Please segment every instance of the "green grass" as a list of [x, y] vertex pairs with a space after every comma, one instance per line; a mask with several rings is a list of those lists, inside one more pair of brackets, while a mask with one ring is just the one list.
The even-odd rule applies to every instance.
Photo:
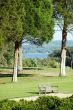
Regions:
[[[38, 85], [41, 84], [49, 84], [58, 85], [59, 87], [59, 92], [66, 93], [73, 93], [73, 78], [72, 73], [73, 75], [73, 70], [69, 68], [66, 69], [67, 73], [67, 76], [65, 77], [58, 77], [59, 69], [55, 69], [51, 68], [53, 69], [49, 68], [50, 69], [44, 68], [46, 69], [38, 70], [32, 70], [34, 69], [29, 70], [25, 70], [21, 72], [18, 78], [18, 82], [16, 83], [12, 83], [12, 77], [9, 77], [5, 75], [6, 76], [0, 77], [0, 100], [8, 98], [23, 97], [29, 96], [33, 96], [38, 95]], [[6, 70], [3, 72], [7, 72], [4, 74], [9, 74], [9, 72], [11, 76], [11, 70], [7, 70], [9, 69]], [[53, 74], [55, 71], [55, 76], [53, 76]], [[4, 70], [0, 70], [1, 71], [2, 71]], [[46, 76], [43, 75], [45, 74]], [[56, 74], [57, 72], [57, 76]], [[48, 75], [49, 73], [49, 77]]]

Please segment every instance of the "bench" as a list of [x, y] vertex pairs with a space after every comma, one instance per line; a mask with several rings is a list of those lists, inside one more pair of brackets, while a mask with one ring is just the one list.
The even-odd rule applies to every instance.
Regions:
[[42, 85], [44, 84], [38, 86], [39, 90], [39, 94], [43, 94], [44, 92], [44, 94], [49, 93], [57, 93], [58, 91], [58, 86], [54, 85]]

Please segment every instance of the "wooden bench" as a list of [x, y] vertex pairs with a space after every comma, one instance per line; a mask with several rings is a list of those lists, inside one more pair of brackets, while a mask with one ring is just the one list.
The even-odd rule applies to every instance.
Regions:
[[39, 90], [39, 94], [40, 94], [53, 93], [57, 93], [58, 91], [58, 86], [54, 85], [42, 85], [44, 84], [38, 86]]

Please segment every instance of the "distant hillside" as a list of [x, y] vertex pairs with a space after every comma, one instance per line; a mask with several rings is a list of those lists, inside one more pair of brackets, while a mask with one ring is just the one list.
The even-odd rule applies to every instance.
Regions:
[[[52, 41], [47, 44], [45, 42], [42, 46], [38, 46], [31, 44], [28, 42], [29, 43], [24, 43], [23, 46], [23, 57], [28, 58], [45, 58], [51, 53], [55, 50], [60, 50], [61, 48], [61, 41]], [[67, 43], [67, 47], [72, 47], [73, 45], [73, 41], [68, 41]]]

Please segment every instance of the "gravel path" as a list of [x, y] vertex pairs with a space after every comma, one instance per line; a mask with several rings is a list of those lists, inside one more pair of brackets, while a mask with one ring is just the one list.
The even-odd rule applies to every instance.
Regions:
[[[27, 97], [19, 98], [9, 99], [12, 100], [18, 101], [22, 99], [29, 101], [32, 101], [30, 100], [34, 101], [38, 98], [44, 95], [38, 95], [40, 96], [35, 96]], [[68, 94], [60, 93], [52, 93], [45, 95], [48, 96], [56, 96], [62, 98], [64, 98], [72, 96], [72, 94]]]

